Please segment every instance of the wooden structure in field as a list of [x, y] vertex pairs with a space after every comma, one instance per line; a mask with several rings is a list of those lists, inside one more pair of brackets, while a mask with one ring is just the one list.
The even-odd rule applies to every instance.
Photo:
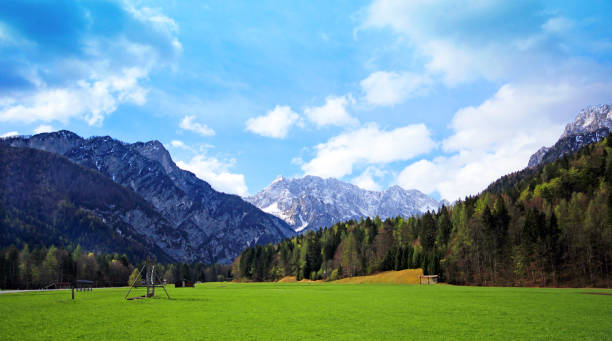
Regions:
[[419, 284], [437, 284], [438, 282], [438, 275], [419, 275]]
[[72, 283], [70, 282], [53, 282], [42, 288], [43, 290], [58, 289], [69, 289], [72, 287]]
[[195, 285], [193, 282], [185, 280], [181, 280], [183, 281], [179, 281], [175, 282], [175, 288], [193, 287], [195, 287]]
[[78, 291], [92, 291], [94, 282], [90, 280], [77, 280], [76, 289]]
[[94, 282], [90, 280], [76, 280], [76, 282], [73, 282], [71, 289], [72, 289], [72, 300], [76, 299], [75, 298], [75, 290], [78, 291], [92, 291]]
[[[162, 288], [169, 300], [170, 297], [165, 287], [165, 285], [159, 278], [156, 274], [155, 270], [155, 264], [148, 259], [145, 263], [141, 268], [137, 276], [134, 281], [130, 285], [130, 287], [124, 299], [130, 300], [155, 297], [155, 288]], [[146, 295], [140, 296], [128, 297], [134, 288], [146, 288]]]

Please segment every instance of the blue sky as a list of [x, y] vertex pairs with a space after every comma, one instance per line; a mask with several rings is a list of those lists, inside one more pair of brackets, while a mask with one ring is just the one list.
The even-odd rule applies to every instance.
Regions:
[[130, 142], [158, 139], [167, 146], [178, 166], [192, 171], [219, 190], [242, 195], [253, 194], [268, 185], [277, 175], [292, 177], [308, 174], [339, 178], [369, 189], [384, 189], [395, 184], [451, 200], [480, 191], [499, 176], [525, 167], [530, 155], [542, 146], [553, 144], [578, 111], [589, 104], [611, 103], [612, 26], [608, 25], [612, 4], [608, 1], [563, 2], [466, 0], [462, 2], [425, 0], [411, 1], [251, 1], [7, 1], [0, 2], [0, 135], [25, 134], [69, 128], [81, 136], [108, 135]]

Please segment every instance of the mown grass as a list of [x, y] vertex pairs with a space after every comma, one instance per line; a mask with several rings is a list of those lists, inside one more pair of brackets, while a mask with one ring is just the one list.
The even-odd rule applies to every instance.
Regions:
[[172, 301], [163, 298], [132, 301], [124, 301], [125, 289], [98, 289], [91, 292], [78, 293], [75, 301], [70, 300], [70, 291], [40, 292], [0, 295], [0, 340], [130, 339], [136, 340], [181, 339], [369, 339], [488, 339], [602, 340], [612, 338], [612, 296], [582, 294], [586, 292], [612, 292], [608, 290], [507, 288], [366, 284], [361, 285], [282, 283], [213, 283], [190, 288], [169, 288]]

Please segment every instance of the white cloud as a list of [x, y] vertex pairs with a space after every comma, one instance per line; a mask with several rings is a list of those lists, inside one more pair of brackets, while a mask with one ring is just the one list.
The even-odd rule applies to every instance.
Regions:
[[402, 187], [411, 189], [415, 188], [425, 193], [433, 193], [438, 187], [439, 182], [443, 179], [441, 172], [437, 165], [428, 160], [423, 159], [413, 163], [407, 167], [403, 169], [397, 177], [396, 182]]
[[286, 137], [291, 127], [295, 124], [299, 124], [300, 116], [296, 113], [288, 106], [277, 106], [265, 115], [251, 118], [246, 122], [247, 130], [263, 136], [282, 139]]
[[[417, 0], [413, 1], [375, 0], [365, 10], [361, 29], [390, 29], [398, 46], [390, 49], [391, 53], [406, 52], [407, 65], [418, 71], [423, 79], [453, 87], [476, 81], [479, 85], [504, 84], [490, 98], [477, 105], [464, 107], [456, 112], [450, 124], [451, 134], [442, 141], [443, 156], [432, 159], [422, 159], [406, 167], [395, 179], [404, 188], [416, 188], [428, 193], [438, 191], [442, 197], [451, 201], [463, 196], [480, 192], [491, 182], [508, 173], [525, 167], [531, 154], [544, 145], [552, 145], [562, 132], [564, 124], [572, 120], [578, 109], [590, 104], [609, 102], [610, 94], [609, 67], [589, 55], [590, 48], [597, 38], [583, 32], [575, 22], [547, 9], [545, 3], [525, 1], [485, 1], [481, 0], [451, 1]], [[385, 86], [387, 77], [378, 76], [382, 81], [371, 87], [381, 93], [368, 102], [389, 105], [404, 101], [407, 97], [393, 91], [401, 86]], [[400, 84], [402, 72], [394, 72], [395, 83]], [[366, 102], [370, 93], [364, 88]]]
[[14, 136], [18, 136], [20, 134], [16, 131], [10, 131], [5, 133], [1, 135], [0, 134], [0, 138], [5, 138]]
[[215, 131], [207, 126], [206, 124], [202, 124], [194, 121], [196, 116], [191, 116], [185, 116], [181, 122], [180, 121], [179, 127], [186, 130], [192, 131], [204, 136], [215, 136]]
[[[481, 79], [506, 82], [539, 73], [545, 70], [550, 71], [561, 65], [572, 51], [568, 44], [582, 44], [583, 42], [570, 42], [567, 37], [561, 35], [570, 32], [575, 26], [573, 21], [565, 17], [551, 16], [539, 2], [515, 2], [468, 0], [459, 2], [453, 1], [413, 1], [375, 0], [366, 9], [364, 19], [359, 29], [380, 29], [389, 28], [399, 36], [412, 53], [410, 58], [424, 65], [423, 76], [429, 76], [435, 80], [440, 80], [448, 86], [453, 86]], [[558, 44], [559, 37], [565, 39], [563, 44]], [[561, 54], [560, 49], [566, 49]]]
[[178, 140], [172, 140], [171, 143], [172, 146], [176, 148], [185, 148], [186, 146], [182, 141]]
[[144, 22], [148, 22], [152, 23], [154, 28], [161, 32], [169, 34], [173, 34], [178, 33], [179, 28], [174, 20], [164, 15], [160, 10], [156, 8], [144, 7], [139, 8], [132, 6], [128, 1], [123, 3], [125, 9], [133, 15], [137, 19]]
[[373, 178], [381, 178], [387, 173], [375, 167], [371, 166], [365, 169], [360, 175], [352, 179], [350, 182], [357, 186], [364, 189], [374, 191], [381, 191], [381, 185]]
[[473, 150], [493, 150], [519, 135], [526, 134], [538, 144], [551, 143], [558, 137], [565, 123], [569, 122], [580, 108], [591, 103], [596, 103], [600, 100], [605, 100], [607, 89], [607, 84], [596, 84], [592, 85], [562, 82], [555, 84], [525, 84], [519, 85], [507, 84], [501, 87], [494, 96], [478, 106], [462, 108], [454, 115], [451, 125], [455, 133], [443, 142], [444, 150], [452, 152], [468, 149]]
[[353, 117], [348, 113], [346, 108], [349, 103], [354, 103], [354, 100], [350, 94], [346, 96], [335, 97], [331, 96], [327, 97], [324, 105], [319, 107], [309, 107], [304, 110], [304, 114], [319, 127], [328, 125], [345, 126], [357, 125], [359, 123], [357, 119]]
[[4, 105], [0, 105], [0, 121], [20, 122], [29, 123], [40, 121], [46, 122], [57, 121], [65, 123], [71, 118], [81, 118], [91, 125], [100, 125], [107, 114], [114, 112], [120, 103], [130, 103], [141, 105], [146, 101], [147, 90], [139, 86], [139, 80], [146, 76], [148, 71], [134, 67], [124, 69], [118, 75], [108, 75], [103, 77], [95, 75], [88, 79], [78, 81], [74, 86], [65, 88], [49, 88], [44, 86], [32, 93], [24, 94], [17, 99], [12, 98], [1, 101]]
[[449, 86], [454, 86], [461, 83], [475, 80], [480, 77], [490, 80], [495, 80], [503, 77], [507, 71], [512, 69], [513, 62], [521, 59], [513, 53], [499, 54], [500, 50], [504, 50], [497, 43], [493, 43], [477, 47], [473, 47], [457, 43], [450, 40], [432, 40], [425, 44], [427, 50], [430, 55], [430, 59], [425, 66], [428, 73], [441, 75], [444, 83]]
[[478, 106], [462, 108], [456, 112], [451, 124], [454, 133], [443, 141], [443, 148], [449, 155], [436, 158], [432, 160], [420, 160], [406, 167], [395, 180], [398, 184], [406, 188], [416, 188], [426, 193], [431, 193], [437, 190], [444, 199], [453, 201], [466, 195], [476, 194], [485, 189], [487, 185], [506, 174], [526, 167], [529, 157], [542, 146], [551, 146], [562, 133], [564, 124], [572, 120], [577, 111], [588, 103], [600, 103], [608, 101], [611, 83], [582, 84], [576, 81], [551, 84], [507, 84], [501, 87], [494, 96]]
[[300, 157], [295, 157], [293, 158], [292, 158], [290, 163], [294, 165], [300, 166], [304, 164], [304, 162], [302, 158]]
[[534, 152], [535, 143], [524, 134], [511, 140], [507, 144], [489, 152], [474, 150], [465, 150], [448, 157], [439, 157], [431, 161], [427, 160], [420, 160], [407, 167], [397, 176], [396, 183], [405, 188], [415, 188], [429, 194], [438, 191], [443, 199], [451, 201], [462, 198], [467, 195], [477, 194], [486, 188], [491, 183], [500, 177], [507, 174], [524, 168], [530, 155]]
[[574, 21], [570, 19], [563, 17], [554, 17], [549, 19], [542, 25], [542, 29], [547, 32], [557, 34], [564, 33], [572, 29], [575, 25]]
[[427, 153], [435, 147], [435, 142], [431, 139], [429, 131], [424, 124], [411, 125], [390, 130], [380, 130], [376, 124], [370, 124], [357, 130], [341, 134], [332, 138], [327, 142], [316, 146], [317, 153], [316, 157], [302, 166], [302, 170], [307, 174], [325, 177], [342, 177], [353, 173], [353, 167], [357, 164], [383, 164], [391, 162], [411, 159], [421, 154]]
[[[73, 34], [79, 37], [74, 48], [81, 52], [67, 54], [50, 50], [48, 58], [41, 59], [39, 48], [46, 48], [49, 41], [27, 31], [18, 29], [8, 30], [0, 23], [1, 36], [9, 35], [13, 44], [17, 38], [24, 47], [19, 52], [7, 55], [7, 65], [11, 65], [12, 75], [32, 85], [28, 87], [18, 88], [0, 95], [0, 122], [15, 122], [24, 123], [57, 121], [65, 123], [73, 119], [83, 120], [92, 125], [99, 125], [122, 104], [145, 105], [149, 89], [146, 82], [151, 71], [162, 66], [171, 66], [180, 51], [180, 43], [177, 39], [178, 27], [175, 22], [157, 10], [132, 6], [128, 1], [121, 1], [117, 10], [127, 11], [116, 18], [115, 24], [124, 28], [115, 32], [100, 34], [99, 25], [104, 23], [96, 21], [98, 8], [83, 4], [83, 23], [68, 26], [67, 38]], [[0, 38], [0, 43], [6, 39]]]
[[176, 163], [179, 168], [193, 172], [199, 178], [210, 183], [211, 186], [217, 191], [244, 196], [248, 195], [248, 189], [243, 174], [230, 173], [229, 169], [235, 164], [235, 160], [224, 161], [213, 157], [208, 157], [205, 155], [200, 154], [195, 156], [189, 162], [179, 161]]
[[[182, 141], [178, 140], [172, 140], [170, 143], [170, 145], [174, 148], [186, 150], [195, 153], [197, 153], [196, 149], [186, 144]], [[206, 145], [202, 146], [200, 146], [200, 151], [205, 151], [206, 148], [205, 147]]]
[[427, 91], [426, 87], [430, 82], [428, 77], [406, 72], [399, 73], [395, 72], [378, 71], [371, 74], [359, 83], [364, 93], [364, 98], [367, 103], [374, 105], [379, 105], [383, 106], [394, 105], [402, 102], [409, 97], [417, 95]]
[[182, 53], [182, 45], [176, 36], [179, 31], [179, 26], [173, 19], [163, 14], [159, 9], [147, 7], [137, 8], [130, 5], [127, 1], [123, 4], [127, 11], [131, 13], [135, 18], [146, 24], [150, 24], [152, 28], [161, 33], [166, 35], [175, 51], [175, 53]]
[[[487, 11], [493, 11], [496, 7], [489, 2], [477, 1], [450, 2], [375, 0], [367, 9], [362, 28], [384, 28], [388, 27], [398, 34], [406, 38], [418, 56], [423, 57], [426, 68], [424, 75], [434, 73], [440, 74], [446, 83], [450, 85], [469, 80], [482, 75], [490, 76], [488, 72], [490, 65], [498, 63], [502, 58], [488, 59], [484, 57], [492, 50], [489, 45], [497, 40], [483, 39], [476, 32], [462, 32], [479, 21], [479, 14], [486, 17]], [[478, 40], [477, 46], [472, 47], [469, 40], [465, 37], [473, 37]]]
[[45, 133], [54, 131], [54, 129], [52, 126], [48, 125], [41, 125], [39, 126], [33, 130], [33, 133], [36, 134]]

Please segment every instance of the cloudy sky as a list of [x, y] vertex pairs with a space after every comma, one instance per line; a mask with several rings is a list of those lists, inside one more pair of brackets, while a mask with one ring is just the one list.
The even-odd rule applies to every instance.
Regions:
[[578, 111], [589, 104], [612, 103], [612, 27], [609, 16], [612, 6], [611, 1], [506, 1], [490, 0], [440, 1], [429, 0], [319, 1], [41, 1], [7, 0], [0, 2], [0, 135], [25, 134], [67, 129], [82, 136], [107, 135], [129, 142], [158, 140], [165, 144], [179, 166], [192, 171], [218, 190], [242, 195], [253, 194], [265, 187], [279, 174], [291, 178], [308, 174], [342, 179], [368, 189], [382, 189], [397, 184], [450, 200], [477, 193], [501, 175], [524, 168], [531, 154], [542, 146], [553, 144]]

